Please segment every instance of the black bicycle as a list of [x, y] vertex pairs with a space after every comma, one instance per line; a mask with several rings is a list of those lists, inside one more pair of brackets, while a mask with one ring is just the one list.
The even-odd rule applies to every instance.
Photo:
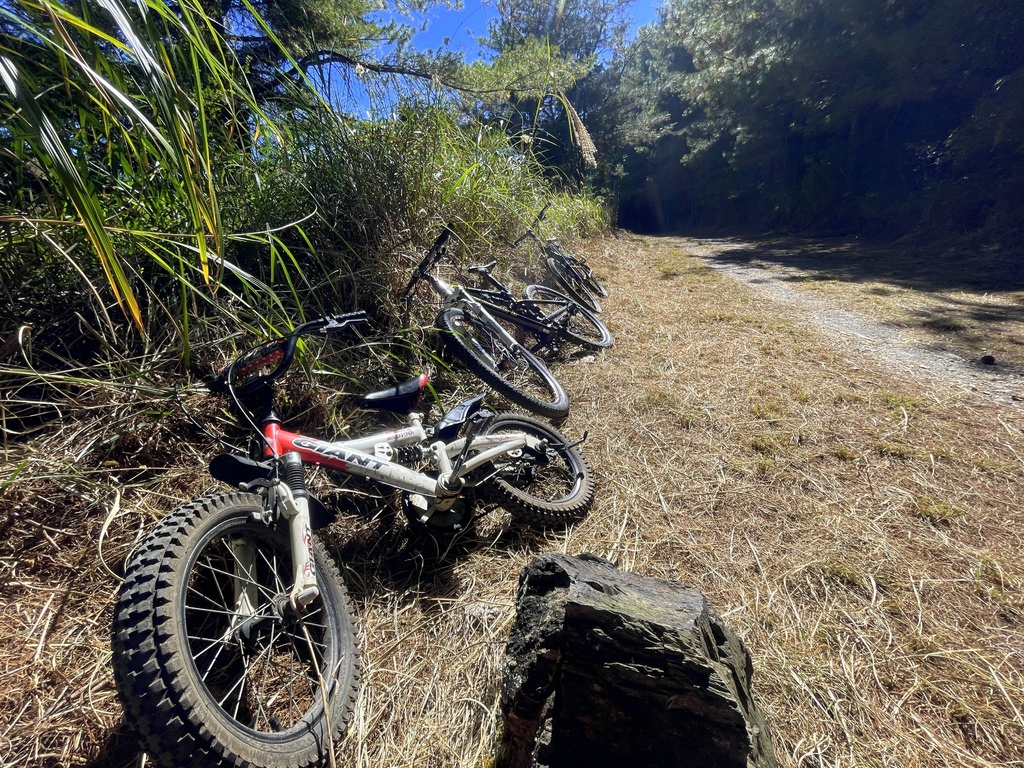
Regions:
[[426, 279], [443, 302], [435, 322], [449, 351], [486, 384], [512, 402], [542, 416], [553, 419], [563, 419], [569, 412], [569, 397], [565, 390], [539, 357], [512, 334], [490, 313], [490, 306], [479, 300], [465, 286], [450, 284], [432, 272], [432, 267], [446, 255], [447, 243], [453, 232], [446, 227], [416, 268], [402, 295], [408, 300], [419, 281]]
[[529, 238], [537, 243], [543, 256], [545, 267], [560, 288], [570, 297], [594, 313], [603, 312], [596, 297], [606, 297], [610, 294], [584, 258], [565, 252], [559, 242], [552, 238], [541, 238], [532, 227], [542, 220], [546, 211], [550, 204], [546, 204], [536, 216], [534, 222], [512, 245], [516, 247]]
[[477, 275], [488, 288], [466, 288], [467, 292], [483, 304], [491, 315], [500, 322], [535, 354], [549, 349], [558, 348], [566, 341], [576, 345], [595, 350], [610, 347], [614, 342], [612, 334], [594, 313], [567, 295], [544, 285], [526, 285], [522, 299], [516, 295], [492, 273], [497, 261], [468, 267], [466, 271]]

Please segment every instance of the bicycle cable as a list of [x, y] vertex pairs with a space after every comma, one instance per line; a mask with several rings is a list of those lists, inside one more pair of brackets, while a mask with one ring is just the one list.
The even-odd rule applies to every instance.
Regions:
[[225, 380], [225, 385], [235, 406], [262, 441], [264, 445], [275, 459], [279, 458], [279, 455], [271, 442], [257, 423], [248, 409], [243, 406], [235, 391], [232, 379], [237, 358], [228, 368]]
[[189, 421], [202, 432], [213, 439], [234, 452], [244, 454], [244, 450], [220, 437], [212, 432], [189, 412], [185, 407], [180, 397], [180, 393], [183, 388], [180, 382], [176, 382], [173, 386], [173, 395], [175, 402]]

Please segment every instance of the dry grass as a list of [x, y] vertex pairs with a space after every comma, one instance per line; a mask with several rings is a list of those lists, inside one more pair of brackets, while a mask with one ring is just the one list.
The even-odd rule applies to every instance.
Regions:
[[[338, 763], [355, 767], [488, 765], [503, 646], [512, 618], [518, 570], [540, 551], [595, 552], [639, 573], [675, 580], [701, 588], [753, 652], [756, 690], [784, 766], [1024, 766], [1024, 533], [1018, 501], [1024, 451], [1021, 413], [971, 398], [971, 393], [923, 385], [848, 353], [729, 277], [713, 271], [668, 241], [629, 239], [592, 244], [589, 256], [613, 289], [604, 313], [618, 345], [593, 359], [566, 361], [557, 369], [575, 399], [568, 433], [590, 432], [585, 450], [601, 480], [598, 503], [586, 520], [566, 531], [533, 532], [514, 527], [497, 513], [481, 522], [476, 536], [440, 553], [408, 536], [387, 499], [364, 495], [329, 532], [361, 619], [365, 667], [356, 717]], [[204, 489], [208, 481], [186, 469], [198, 457], [160, 452], [181, 425], [155, 416], [147, 429], [132, 431], [132, 414], [166, 408], [166, 403], [121, 401], [114, 411], [99, 409], [36, 448], [10, 447], [0, 481], [27, 460], [21, 476], [0, 495], [3, 612], [0, 616], [0, 766], [137, 765], [110, 682], [108, 627], [117, 578], [103, 567], [98, 551], [114, 571], [137, 537], [161, 512]], [[102, 450], [82, 440], [115, 432], [123, 436]]]

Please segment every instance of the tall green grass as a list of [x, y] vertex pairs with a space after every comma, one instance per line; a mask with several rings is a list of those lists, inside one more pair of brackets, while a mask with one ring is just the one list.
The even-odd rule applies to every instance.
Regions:
[[[92, 308], [105, 341], [121, 343], [134, 332], [142, 340], [173, 334], [186, 361], [190, 350], [192, 317], [200, 305], [219, 307], [223, 278], [228, 240], [235, 234], [225, 228], [220, 211], [224, 162], [264, 143], [285, 139], [254, 97], [233, 54], [195, 0], [170, 4], [157, 0], [136, 4], [107, 0], [82, 4], [22, 0], [16, 11], [0, 9], [9, 33], [0, 47], [0, 77], [5, 97], [0, 103], [6, 162], [13, 166], [3, 219], [8, 229], [7, 255], [25, 274], [46, 266], [31, 261], [64, 260], [88, 286], [98, 305]], [[284, 309], [280, 298], [252, 283], [231, 298], [252, 308], [254, 318]], [[113, 316], [103, 306], [108, 295], [119, 306], [121, 317]]]
[[[234, 52], [202, 12], [199, 0], [66, 2], [25, 0], [0, 9], [5, 33], [0, 46], [0, 276], [10, 295], [9, 307], [0, 310], [0, 336], [24, 324], [35, 325], [35, 352], [53, 370], [103, 358], [188, 368], [195, 346], [243, 330], [260, 334], [287, 327], [309, 315], [361, 306], [377, 306], [386, 329], [390, 296], [413, 255], [433, 238], [442, 222], [455, 222], [473, 248], [514, 238], [552, 193], [540, 170], [500, 129], [468, 119], [444, 93], [419, 90], [386, 118], [362, 122], [332, 111], [306, 81], [281, 85], [272, 109], [258, 101]], [[564, 210], [576, 206], [587, 221], [601, 222], [599, 202], [564, 197]]]

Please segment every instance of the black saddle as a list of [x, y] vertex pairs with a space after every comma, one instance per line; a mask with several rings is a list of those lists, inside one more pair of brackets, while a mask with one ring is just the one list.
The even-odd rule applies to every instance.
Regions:
[[485, 274], [489, 274], [492, 269], [497, 265], [497, 260], [493, 260], [486, 264], [467, 267], [467, 271], [474, 273]]
[[416, 377], [393, 387], [365, 395], [356, 402], [360, 408], [385, 411], [400, 414], [407, 414], [416, 409], [423, 391], [429, 380], [428, 374], [421, 374]]

